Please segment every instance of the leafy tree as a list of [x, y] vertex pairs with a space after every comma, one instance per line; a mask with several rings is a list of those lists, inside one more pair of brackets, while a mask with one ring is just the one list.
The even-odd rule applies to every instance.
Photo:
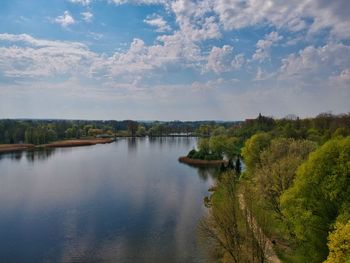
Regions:
[[261, 152], [270, 145], [271, 137], [269, 134], [265, 133], [257, 133], [245, 142], [244, 146], [242, 149], [242, 155], [248, 171], [248, 173], [252, 173], [254, 170], [256, 166], [261, 164], [260, 157]]
[[305, 248], [305, 257], [308, 262], [320, 262], [325, 259], [328, 253], [326, 245], [328, 232], [338, 216], [350, 214], [350, 147], [350, 137], [340, 139], [332, 139], [311, 154], [307, 161], [299, 167], [293, 186], [282, 195], [281, 200], [282, 212], [288, 220], [297, 239], [301, 242], [301, 247]]
[[57, 132], [56, 134], [55, 130], [51, 129], [49, 129], [48, 128], [46, 137], [48, 142], [57, 140]]
[[135, 137], [136, 135], [136, 133], [138, 129], [139, 124], [135, 121], [133, 121], [129, 120], [128, 122], [127, 120], [127, 126], [130, 136]]
[[280, 138], [271, 141], [270, 146], [263, 151], [260, 155], [261, 162], [255, 172], [259, 193], [263, 201], [267, 206], [267, 208], [276, 212], [278, 217], [282, 217], [281, 209], [279, 200], [281, 195], [291, 186], [294, 179], [296, 171], [300, 164], [308, 157], [309, 153], [316, 149], [316, 144], [311, 141]]
[[146, 134], [146, 128], [144, 126], [140, 125], [137, 130], [136, 135], [139, 136], [145, 136]]
[[235, 157], [239, 155], [240, 151], [240, 143], [238, 138], [234, 137], [226, 137], [225, 143], [224, 152], [227, 156], [229, 159], [233, 159]]
[[221, 126], [220, 126], [216, 128], [212, 131], [211, 135], [214, 136], [222, 135], [226, 135], [226, 131], [225, 127]]
[[209, 140], [209, 147], [211, 152], [213, 152], [217, 153], [222, 156], [225, 152], [227, 145], [226, 147], [226, 143], [227, 137], [223, 135], [220, 135], [216, 136], [211, 136]]
[[198, 142], [198, 147], [199, 151], [201, 151], [206, 154], [208, 154], [210, 151], [209, 143], [209, 139], [207, 138], [200, 138]]
[[238, 201], [236, 197], [236, 185], [233, 173], [224, 173], [221, 180], [218, 184], [214, 193], [211, 198], [211, 202], [212, 208], [208, 216], [200, 223], [200, 234], [205, 238], [211, 241], [218, 249], [222, 250], [224, 255], [230, 261], [226, 262], [233, 262], [237, 263], [241, 262], [243, 254], [243, 243], [245, 235], [241, 232], [242, 223], [239, 219], [239, 215], [240, 213]]
[[75, 130], [72, 128], [68, 128], [65, 132], [66, 138], [71, 138], [75, 137]]
[[206, 124], [202, 124], [204, 125], [200, 125], [199, 129], [198, 127], [198, 132], [200, 136], [210, 136], [211, 133], [213, 128], [211, 127], [213, 126]]
[[348, 129], [344, 127], [339, 127], [339, 129], [338, 127], [332, 135], [332, 137], [337, 137], [341, 136], [345, 137], [345, 136], [349, 135], [349, 129]]
[[350, 220], [345, 224], [338, 222], [335, 226], [335, 230], [329, 234], [328, 241], [329, 239], [328, 246], [330, 252], [325, 263], [350, 263]]

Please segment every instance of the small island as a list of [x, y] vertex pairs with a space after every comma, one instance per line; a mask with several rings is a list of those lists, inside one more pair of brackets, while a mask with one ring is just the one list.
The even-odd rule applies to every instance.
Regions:
[[238, 153], [239, 155], [238, 146], [238, 139], [221, 134], [208, 138], [200, 138], [198, 142], [197, 149], [193, 149], [185, 156], [179, 157], [179, 162], [194, 166], [219, 166], [224, 167], [229, 166], [234, 158], [238, 159]]

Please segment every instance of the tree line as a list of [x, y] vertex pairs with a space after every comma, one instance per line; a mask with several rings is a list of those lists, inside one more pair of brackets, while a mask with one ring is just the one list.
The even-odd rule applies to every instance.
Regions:
[[[179, 121], [163, 122], [156, 121], [144, 122], [130, 120], [116, 121], [115, 120], [103, 121], [71, 120], [25, 120], [3, 119], [0, 122], [0, 143], [4, 144], [23, 143], [42, 144], [58, 140], [69, 139], [78, 139], [86, 137], [92, 137], [133, 136], [156, 136], [181, 135], [196, 135], [197, 130], [202, 125], [208, 125], [213, 126], [216, 122], [208, 121], [193, 121], [183, 122]], [[232, 125], [236, 122], [221, 122], [226, 127]]]

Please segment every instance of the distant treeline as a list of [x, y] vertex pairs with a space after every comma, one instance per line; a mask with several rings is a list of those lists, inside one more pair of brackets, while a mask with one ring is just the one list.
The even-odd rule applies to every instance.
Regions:
[[248, 119], [244, 121], [221, 122], [209, 121], [172, 121], [168, 122], [152, 121], [147, 122], [127, 120], [120, 121], [110, 120], [105, 121], [75, 120], [34, 120], [4, 119], [0, 120], [0, 143], [25, 143], [42, 144], [58, 140], [89, 137], [136, 136], [157, 136], [180, 135], [195, 135], [203, 137], [222, 135], [238, 138], [240, 146], [243, 146], [244, 141], [258, 132], [268, 132], [272, 133], [274, 137], [282, 137], [300, 139], [307, 139], [321, 143], [326, 141], [333, 136], [338, 134], [344, 136], [350, 134], [350, 114], [335, 115], [328, 113], [323, 113], [314, 118], [301, 119], [295, 116], [290, 116], [280, 119], [276, 119], [260, 115], [255, 119]]
[[[42, 144], [58, 140], [69, 139], [78, 139], [86, 137], [102, 137], [125, 136], [163, 136], [179, 134], [186, 135], [194, 135], [200, 126], [216, 127], [219, 122], [210, 121], [190, 121], [184, 122], [180, 121], [162, 122], [156, 121], [144, 122], [140, 122], [129, 120], [117, 121], [113, 120], [103, 121], [71, 120], [34, 120], [2, 119], [0, 122], [0, 143], [4, 144], [23, 143]], [[240, 122], [220, 122], [223, 127], [230, 127]]]

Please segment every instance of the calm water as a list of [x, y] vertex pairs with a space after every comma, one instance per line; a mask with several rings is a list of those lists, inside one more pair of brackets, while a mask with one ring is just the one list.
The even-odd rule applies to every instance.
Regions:
[[179, 262], [183, 263], [206, 262], [197, 240], [197, 222], [205, 212], [203, 200], [212, 181], [206, 172], [178, 163], [177, 158], [190, 150], [195, 145], [195, 138], [158, 138], [156, 139], [123, 139], [111, 144], [72, 148], [62, 148], [49, 151], [8, 154], [0, 155], [0, 262], [116, 262], [120, 263], [127, 262]]

